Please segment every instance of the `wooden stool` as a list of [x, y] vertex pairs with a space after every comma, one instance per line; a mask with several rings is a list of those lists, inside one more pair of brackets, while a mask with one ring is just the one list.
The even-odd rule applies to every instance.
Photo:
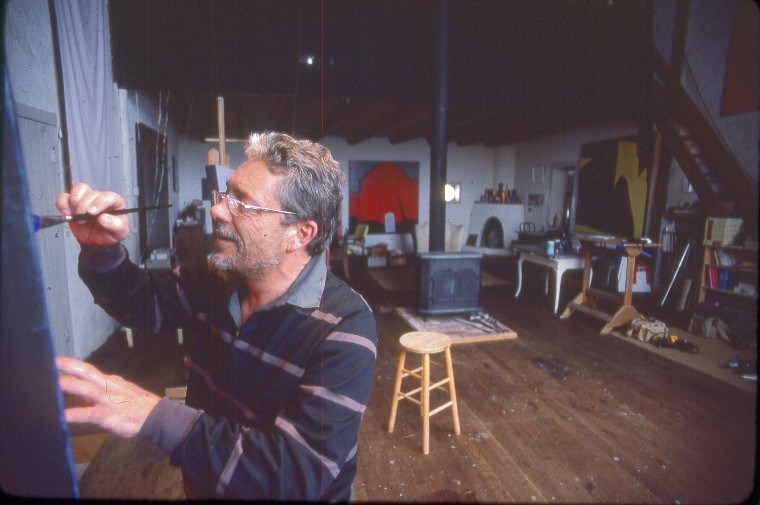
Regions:
[[[450, 348], [452, 340], [446, 335], [441, 333], [425, 331], [416, 331], [404, 334], [400, 338], [401, 352], [395, 382], [388, 432], [393, 432], [395, 423], [399, 400], [406, 399], [420, 405], [423, 422], [423, 454], [429, 454], [429, 418], [447, 407], [451, 407], [456, 436], [460, 434], [460, 428], [453, 370]], [[445, 352], [445, 366], [448, 377], [430, 385], [430, 354]], [[450, 401], [430, 411], [430, 391], [435, 389], [447, 383]], [[407, 352], [421, 355], [422, 366], [414, 369], [406, 369], [405, 364]], [[411, 376], [421, 381], [421, 386], [407, 392], [401, 392], [402, 379]]]

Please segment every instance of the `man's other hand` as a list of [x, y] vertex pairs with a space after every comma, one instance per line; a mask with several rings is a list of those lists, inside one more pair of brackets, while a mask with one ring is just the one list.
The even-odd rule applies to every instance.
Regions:
[[58, 356], [55, 364], [62, 374], [58, 380], [63, 393], [78, 397], [76, 405], [65, 408], [64, 413], [67, 422], [73, 424], [92, 424], [114, 434], [124, 437], [132, 437], [137, 435], [149, 414], [159, 402], [160, 397], [129, 382], [118, 376], [104, 374], [94, 366], [81, 360]]

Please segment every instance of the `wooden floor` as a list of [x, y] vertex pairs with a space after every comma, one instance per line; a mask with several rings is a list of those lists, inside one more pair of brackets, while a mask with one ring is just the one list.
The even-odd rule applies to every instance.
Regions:
[[547, 310], [505, 300], [495, 303], [498, 295], [486, 298], [489, 313], [518, 331], [517, 340], [455, 347], [453, 356], [462, 434], [453, 436], [453, 423], [447, 410], [432, 418], [430, 455], [421, 454], [421, 424], [416, 406], [402, 401], [394, 434], [386, 433], [398, 349], [397, 336], [407, 330], [394, 315], [378, 315], [381, 337], [375, 388], [360, 434], [360, 472], [355, 485], [358, 500], [525, 502], [730, 503], [744, 500], [752, 490], [755, 477], [756, 401], [752, 395], [615, 338], [598, 335], [598, 323], [585, 320], [559, 321]]
[[[462, 433], [455, 437], [450, 411], [442, 411], [431, 419], [430, 455], [421, 453], [421, 423], [416, 406], [401, 401], [394, 434], [386, 431], [398, 352], [398, 337], [408, 329], [395, 313], [376, 314], [380, 338], [374, 390], [360, 431], [359, 470], [355, 485], [357, 501], [476, 502], [733, 503], [745, 500], [754, 489], [756, 447], [756, 396], [618, 338], [598, 335], [601, 324], [580, 314], [562, 322], [552, 314], [547, 301], [529, 293], [516, 302], [506, 287], [497, 287], [484, 290], [483, 306], [492, 315], [518, 332], [517, 340], [455, 346], [453, 357]], [[161, 345], [137, 341], [133, 350], [116, 352], [105, 349], [92, 360], [145, 384], [157, 392], [182, 380], [182, 354], [185, 348], [167, 339]], [[115, 486], [103, 494], [88, 468], [83, 477], [83, 496], [124, 497]], [[387, 302], [389, 296], [375, 293], [358, 276], [355, 287], [372, 303]], [[135, 482], [130, 483], [130, 497], [163, 498], [177, 497], [176, 491], [135, 493]]]

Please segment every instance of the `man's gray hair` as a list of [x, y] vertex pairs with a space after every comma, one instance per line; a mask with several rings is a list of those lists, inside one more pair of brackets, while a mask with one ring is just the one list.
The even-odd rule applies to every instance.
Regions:
[[318, 226], [318, 234], [307, 246], [307, 251], [313, 256], [320, 254], [328, 247], [337, 228], [341, 211], [344, 184], [347, 177], [327, 148], [317, 143], [306, 140], [298, 140], [286, 134], [274, 132], [252, 133], [245, 147], [245, 153], [249, 160], [263, 161], [273, 173], [284, 176], [277, 190], [277, 194], [282, 208], [296, 213], [296, 215], [284, 215], [284, 224], [290, 224], [302, 220], [314, 220]]

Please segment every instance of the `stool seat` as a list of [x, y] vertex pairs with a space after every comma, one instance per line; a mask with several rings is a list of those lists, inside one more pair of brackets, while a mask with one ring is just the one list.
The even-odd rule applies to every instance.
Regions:
[[451, 345], [451, 340], [449, 336], [441, 333], [426, 331], [413, 331], [400, 336], [399, 343], [406, 351], [419, 354], [426, 353], [437, 353], [442, 352]]
[[[451, 408], [455, 434], [459, 436], [460, 430], [452, 361], [451, 354], [451, 338], [443, 333], [424, 331], [415, 331], [406, 333], [400, 337], [399, 342], [401, 348], [394, 388], [388, 431], [393, 433], [399, 400], [408, 400], [420, 406], [420, 413], [423, 423], [423, 454], [429, 454], [429, 417], [447, 408]], [[431, 384], [431, 363], [430, 354], [445, 353], [445, 363], [446, 377]], [[444, 403], [433, 409], [430, 406], [430, 392], [445, 385], [448, 386], [449, 401]], [[407, 368], [406, 362], [407, 352], [419, 355], [421, 359], [421, 366], [414, 368]], [[406, 391], [402, 391], [402, 381], [408, 378], [418, 379], [419, 387]]]

